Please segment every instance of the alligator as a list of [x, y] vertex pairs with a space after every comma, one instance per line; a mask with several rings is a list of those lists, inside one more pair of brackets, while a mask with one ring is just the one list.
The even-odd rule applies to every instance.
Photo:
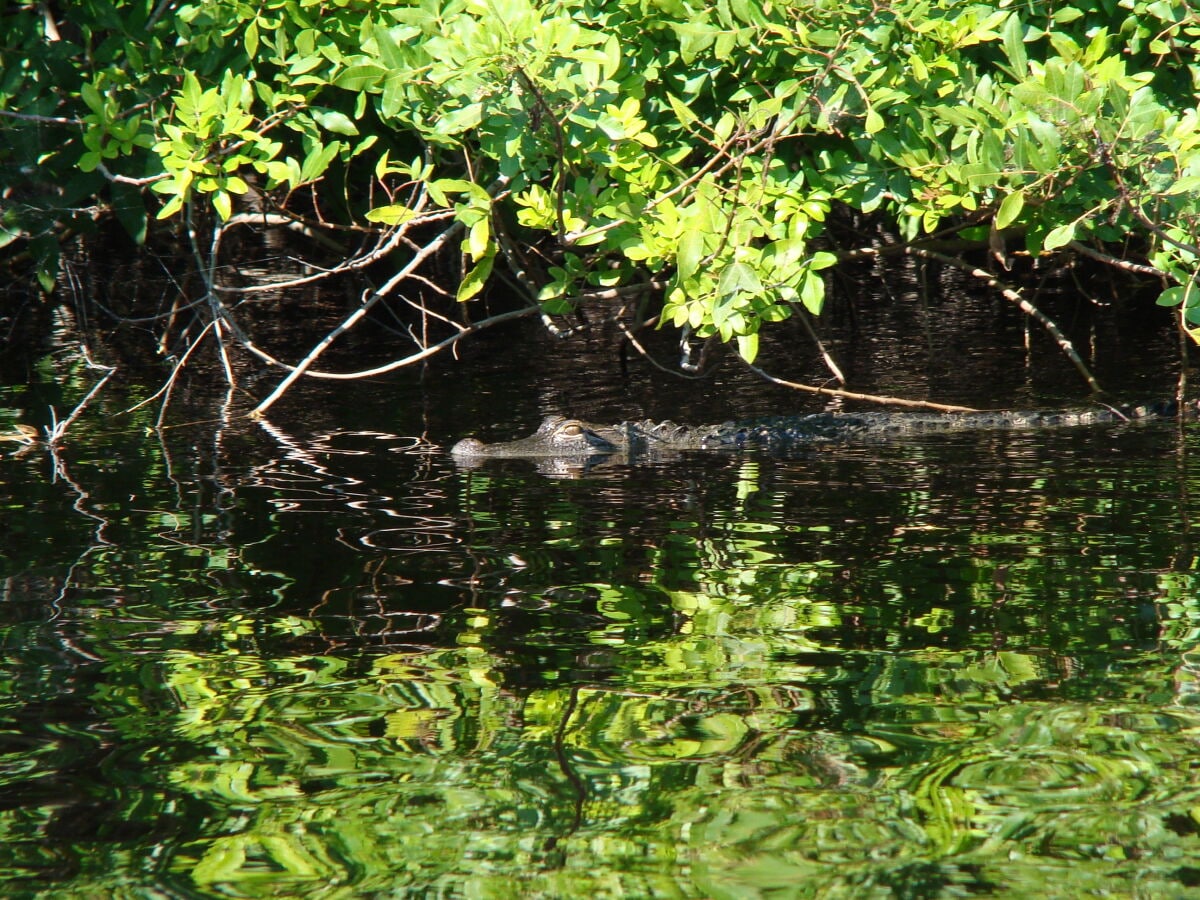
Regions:
[[751, 447], [780, 450], [830, 442], [858, 442], [921, 434], [993, 429], [1028, 429], [1088, 425], [1180, 416], [1195, 418], [1199, 407], [1196, 400], [1181, 407], [1172, 400], [1135, 406], [1113, 407], [1101, 406], [1076, 410], [984, 411], [965, 413], [921, 412], [830, 412], [726, 422], [714, 425], [690, 426], [647, 420], [601, 425], [559, 415], [549, 415], [532, 435], [509, 442], [486, 444], [472, 437], [461, 440], [450, 449], [453, 457], [461, 462], [498, 458], [554, 458], [583, 460], [620, 455], [630, 460], [689, 450], [735, 450]]

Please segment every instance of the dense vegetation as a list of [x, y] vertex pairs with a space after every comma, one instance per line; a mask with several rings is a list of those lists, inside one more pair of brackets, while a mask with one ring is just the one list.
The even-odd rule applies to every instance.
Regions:
[[[0, 76], [0, 244], [52, 291], [64, 241], [114, 216], [139, 243], [167, 228], [188, 240], [204, 283], [201, 301], [189, 309], [220, 342], [248, 348], [273, 365], [311, 366], [328, 340], [302, 360], [278, 360], [256, 346], [229, 302], [272, 284], [229, 284], [216, 277], [226, 236], [235, 228], [284, 226], [317, 240], [308, 281], [385, 262], [391, 274], [331, 338], [401, 287], [419, 319], [413, 352], [392, 367], [427, 355], [467, 334], [454, 309], [500, 275], [529, 302], [511, 315], [542, 314], [550, 328], [582, 298], [606, 302], [612, 315], [732, 342], [753, 361], [763, 325], [823, 307], [825, 269], [857, 255], [916, 253], [991, 279], [981, 263], [1001, 274], [1024, 256], [1084, 255], [1156, 280], [1185, 327], [1200, 326], [1200, 194], [1200, 15], [1182, 0], [975, 4], [949, 0], [689, 3], [684, 0], [383, 0], [226, 0], [180, 4], [122, 1], [10, 5], [0, 20], [3, 72]], [[461, 247], [462, 268], [448, 292], [433, 291], [431, 256]], [[188, 317], [162, 314], [160, 333]], [[827, 227], [833, 212], [855, 228]]]

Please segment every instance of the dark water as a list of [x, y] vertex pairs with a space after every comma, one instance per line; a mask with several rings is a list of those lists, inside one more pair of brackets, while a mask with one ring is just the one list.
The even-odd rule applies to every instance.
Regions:
[[[549, 469], [518, 461], [460, 470], [440, 448], [469, 432], [493, 439], [527, 432], [545, 412], [708, 421], [734, 414], [817, 408], [723, 364], [713, 378], [676, 387], [643, 367], [596, 369], [610, 346], [598, 338], [585, 374], [563, 375], [570, 346], [548, 342], [517, 358], [513, 333], [480, 343], [466, 362], [383, 384], [304, 387], [260, 424], [240, 419], [153, 431], [139, 414], [116, 416], [139, 392], [116, 384], [79, 422], [57, 458], [41, 446], [0, 457], [0, 893], [44, 897], [1200, 897], [1200, 616], [1194, 539], [1200, 430], [1170, 424], [948, 435], [769, 456], [696, 453], [656, 465]], [[851, 344], [860, 386], [990, 405], [1018, 405], [1081, 393], [1053, 351], [993, 350], [874, 322], [874, 342]], [[1122, 340], [1095, 328], [1096, 367], [1132, 386], [1172, 387], [1161, 330]], [[46, 402], [66, 409], [87, 380], [79, 371], [56, 393], [44, 368], [3, 389], [0, 406], [36, 422]], [[946, 379], [971, 364], [986, 377]]]

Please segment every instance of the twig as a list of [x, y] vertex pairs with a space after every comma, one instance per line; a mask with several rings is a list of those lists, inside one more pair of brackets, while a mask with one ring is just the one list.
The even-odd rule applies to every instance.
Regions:
[[981, 411], [974, 408], [954, 405], [942, 404], [926, 401], [909, 400], [886, 396], [857, 393], [849, 391], [797, 383], [778, 378], [751, 364], [745, 363], [749, 369], [770, 382], [804, 392], [846, 399], [865, 401], [874, 403], [949, 412], [971, 413]]
[[161, 0], [154, 9], [145, 26], [147, 31], [152, 30], [156, 23], [162, 16], [173, 4], [174, 0]]
[[302, 376], [333, 343], [340, 336], [350, 330], [381, 300], [396, 287], [426, 258], [434, 253], [462, 228], [457, 221], [441, 233], [380, 288], [365, 296], [358, 308], [321, 339], [270, 394], [251, 413], [252, 418], [261, 416]]
[[[731, 161], [717, 169], [712, 169], [722, 158], [729, 157], [728, 149], [741, 138], [741, 134], [734, 134], [723, 145], [716, 149], [716, 154], [694, 173], [675, 187], [657, 196], [643, 207], [643, 214], [651, 211], [660, 204], [676, 195], [685, 191], [708, 175], [719, 176], [732, 166]], [[567, 246], [572, 246], [583, 240], [627, 224], [629, 220], [624, 217], [607, 223], [580, 231], [566, 234], [562, 243]], [[752, 154], [759, 148], [752, 146], [745, 151]]]
[[[314, 274], [284, 281], [237, 287], [223, 285], [216, 288], [222, 292], [244, 294], [277, 291], [297, 287], [345, 273], [367, 268], [396, 249], [412, 227], [427, 224], [455, 215], [455, 210], [439, 210], [423, 215], [418, 215], [399, 226], [374, 248]], [[264, 224], [305, 228], [304, 234], [315, 240], [325, 237], [312, 230], [307, 223], [282, 215], [240, 214], [230, 218], [222, 228], [226, 230], [239, 224]]]
[[[359, 307], [315, 345], [274, 390], [251, 413], [252, 418], [261, 416], [286, 392], [295, 381], [307, 371], [338, 337], [349, 330], [368, 313], [370, 309], [408, 278], [424, 260], [433, 255], [463, 228], [461, 223], [456, 221], [423, 247], [386, 283], [365, 297]], [[465, 335], [464, 331], [436, 345], [426, 349], [408, 358], [362, 374], [358, 377], [390, 371], [431, 355], [446, 346], [450, 346]], [[509, 179], [501, 175], [488, 192], [494, 194], [507, 185]], [[520, 315], [526, 315], [540, 310], [536, 306], [515, 312]]]
[[161, 173], [157, 175], [140, 178], [134, 178], [110, 171], [103, 163], [98, 163], [95, 170], [109, 181], [140, 187], [160, 182], [172, 177], [170, 172]]
[[639, 295], [654, 291], [662, 291], [669, 285], [669, 281], [652, 279], [646, 281], [609, 288], [593, 289], [583, 289], [578, 295], [581, 299], [589, 301], [600, 301], [615, 300], [627, 295], [635, 294]]
[[223, 319], [216, 319], [213, 331], [217, 344], [219, 356], [226, 376], [227, 383], [231, 389], [236, 387], [236, 378], [228, 354], [224, 338], [225, 331], [228, 327]]
[[77, 126], [81, 124], [81, 120], [76, 118], [42, 116], [34, 114], [20, 113], [8, 110], [0, 109], [0, 116], [26, 121], [34, 122], [39, 124], [70, 125]]
[[91, 360], [87, 348], [83, 345], [82, 350], [88, 369], [103, 371], [104, 375], [76, 406], [70, 415], [65, 420], [58, 422], [55, 408], [50, 406], [51, 424], [45, 430], [47, 442], [52, 448], [57, 446], [66, 433], [70, 426], [81, 414], [88, 405], [92, 399], [116, 372], [116, 367], [103, 366]]
[[1117, 186], [1123, 200], [1134, 216], [1150, 231], [1164, 241], [1194, 256], [1200, 256], [1200, 247], [1174, 238], [1158, 223], [1151, 219], [1142, 208], [1140, 197], [1136, 197], [1125, 181], [1120, 169], [1113, 158], [1110, 145], [1104, 141], [1095, 130], [1093, 134], [1096, 143], [1100, 160], [1104, 163]]
[[1151, 266], [1132, 262], [1101, 252], [1075, 239], [1067, 244], [1069, 248], [1080, 254], [1128, 272], [1161, 278], [1164, 274]]
[[[507, 229], [499, 216], [493, 216], [491, 228], [501, 253], [504, 257], [509, 271], [516, 281], [518, 286], [526, 295], [531, 304], [538, 302], [539, 289], [528, 269], [526, 261], [510, 236]], [[556, 327], [546, 314], [542, 314], [543, 322], [551, 333], [555, 333]]]
[[[1026, 299], [1015, 289], [1001, 281], [991, 273], [956, 257], [914, 245], [903, 245], [901, 249], [890, 248], [890, 252], [935, 260], [965, 272], [983, 281], [989, 287], [999, 291], [1004, 297], [1018, 306], [1025, 314], [1039, 322], [1054, 339], [1061, 350], [1069, 359], [1094, 393], [1104, 393], [1101, 387], [1069, 340], [1052, 320]], [[854, 252], [856, 256], [885, 255], [876, 248], [862, 248]]]
[[[555, 177], [557, 239], [560, 244], [565, 243], [566, 233], [564, 216], [565, 202], [565, 183], [567, 171], [567, 163], [565, 149], [565, 140], [562, 126], [537, 86], [521, 66], [516, 66], [515, 73], [522, 85], [532, 95], [539, 110], [538, 117], [545, 117], [552, 124], [558, 170]], [[537, 117], [531, 116], [531, 120]]]
[[687, 374], [676, 369], [667, 367], [655, 360], [622, 321], [618, 317], [614, 317], [613, 321], [623, 334], [625, 338], [643, 358], [653, 366], [661, 371], [679, 378], [691, 380], [698, 380], [706, 376], [702, 374]]
[[828, 352], [820, 338], [814, 330], [806, 312], [801, 310], [799, 314], [799, 318], [804, 328], [816, 346], [823, 360], [835, 378], [840, 384], [845, 385], [847, 381], [844, 375], [830, 353]]
[[[357, 380], [389, 373], [421, 361], [451, 347], [461, 340], [493, 326], [540, 313], [538, 307], [525, 307], [520, 309], [496, 315], [467, 326], [460, 326], [461, 331], [435, 344], [425, 347], [411, 355], [371, 369], [344, 373], [338, 373], [308, 369], [300, 373], [310, 377], [328, 380]], [[245, 348], [263, 360], [290, 371], [294, 376], [299, 367], [289, 365], [252, 346], [244, 344]], [[258, 415], [258, 407], [251, 414]], [[279, 399], [273, 395], [267, 399]]]
[[122, 414], [132, 412], [153, 401], [160, 396], [166, 395], [156, 426], [160, 428], [174, 383], [180, 375], [188, 359], [201, 343], [209, 330], [215, 326], [215, 321], [210, 321], [203, 328], [200, 334], [187, 348], [184, 353], [175, 364], [167, 380], [161, 388], [149, 397], [122, 412]]

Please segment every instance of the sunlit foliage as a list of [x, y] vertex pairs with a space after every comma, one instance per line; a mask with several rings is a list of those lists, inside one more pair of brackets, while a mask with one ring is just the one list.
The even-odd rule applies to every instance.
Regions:
[[825, 223], [833, 207], [875, 216], [897, 228], [904, 242], [953, 237], [1000, 252], [1092, 251], [1149, 264], [1168, 284], [1160, 302], [1182, 306], [1188, 326], [1200, 322], [1196, 275], [1200, 174], [1200, 16], [1184, 1], [978, 4], [953, 0], [803, 3], [479, 0], [206, 2], [176, 5], [126, 1], [76, 4], [59, 20], [47, 5], [17, 4], [0, 21], [3, 50], [0, 242], [30, 251], [45, 287], [54, 284], [58, 240], [110, 211], [140, 240], [155, 220], [179, 218], [199, 200], [222, 220], [244, 207], [281, 211], [324, 225], [394, 228], [427, 204], [456, 211], [467, 266], [457, 299], [476, 297], [499, 260], [550, 315], [567, 312], [583, 293], [658, 287], [658, 321], [737, 343], [744, 358], [755, 357], [760, 326], [824, 304], [823, 271], [854, 248], [829, 243]]

